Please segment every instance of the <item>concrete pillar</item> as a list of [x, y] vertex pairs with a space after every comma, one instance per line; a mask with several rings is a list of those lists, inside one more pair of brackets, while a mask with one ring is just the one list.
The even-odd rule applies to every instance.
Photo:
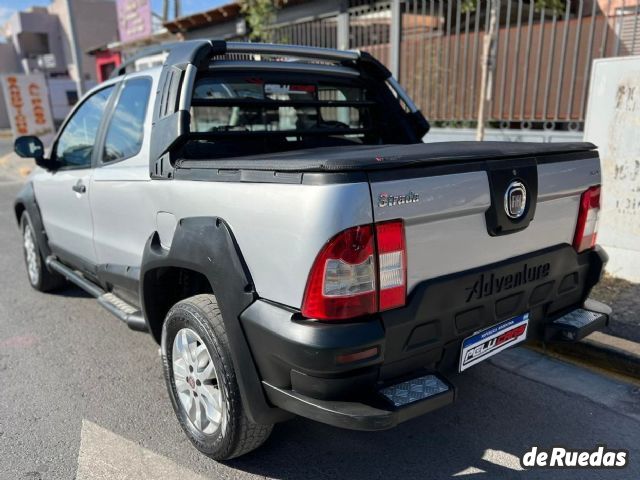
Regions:
[[390, 70], [394, 77], [399, 79], [400, 71], [400, 55], [401, 43], [402, 19], [401, 0], [391, 0], [391, 14], [390, 37]]

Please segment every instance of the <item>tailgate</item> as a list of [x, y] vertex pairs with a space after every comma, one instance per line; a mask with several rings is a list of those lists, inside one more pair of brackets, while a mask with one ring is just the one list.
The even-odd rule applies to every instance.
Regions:
[[600, 184], [600, 166], [597, 151], [584, 152], [456, 163], [429, 167], [409, 168], [369, 173], [375, 222], [396, 219], [404, 219], [407, 248], [407, 269], [408, 295], [421, 282], [487, 265], [557, 245], [572, 244], [581, 193], [589, 187]]

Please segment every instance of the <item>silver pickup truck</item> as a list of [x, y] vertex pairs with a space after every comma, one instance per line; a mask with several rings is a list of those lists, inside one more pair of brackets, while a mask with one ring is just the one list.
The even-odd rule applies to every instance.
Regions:
[[15, 215], [22, 231], [29, 282], [37, 290], [50, 291], [72, 282], [96, 297], [99, 303], [133, 329], [147, 331], [160, 346], [168, 392], [180, 424], [195, 447], [214, 459], [229, 459], [262, 445], [276, 423], [297, 415], [348, 429], [380, 430], [454, 402], [456, 374], [509, 347], [528, 340], [574, 342], [608, 323], [610, 308], [587, 298], [591, 289], [600, 279], [607, 256], [595, 243], [600, 205], [600, 161], [594, 145], [583, 143], [552, 144], [472, 142], [422, 143], [430, 125], [384, 66], [365, 52], [202, 40], [168, 45], [164, 66], [128, 73], [135, 59], [119, 68], [115, 77], [92, 89], [70, 113], [47, 154], [37, 137], [20, 137], [15, 144], [17, 154], [34, 158], [38, 166], [15, 201]]

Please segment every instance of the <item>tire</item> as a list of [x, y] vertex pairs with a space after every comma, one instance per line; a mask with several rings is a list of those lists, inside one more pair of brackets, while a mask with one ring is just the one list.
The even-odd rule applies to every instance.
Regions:
[[35, 289], [42, 292], [49, 292], [60, 288], [66, 285], [66, 279], [62, 276], [55, 272], [50, 271], [47, 267], [41, 253], [40, 246], [34, 231], [33, 224], [26, 210], [22, 215], [20, 224], [23, 240], [23, 252], [27, 273], [27, 277], [31, 286]]
[[[181, 301], [171, 308], [163, 326], [161, 347], [164, 373], [169, 395], [180, 425], [189, 439], [199, 451], [216, 460], [226, 460], [246, 454], [262, 445], [270, 435], [273, 425], [255, 424], [248, 419], [244, 409], [230, 353], [228, 341], [222, 317], [214, 295], [202, 294]], [[210, 378], [211, 365], [215, 379]], [[215, 405], [220, 406], [218, 412]]]

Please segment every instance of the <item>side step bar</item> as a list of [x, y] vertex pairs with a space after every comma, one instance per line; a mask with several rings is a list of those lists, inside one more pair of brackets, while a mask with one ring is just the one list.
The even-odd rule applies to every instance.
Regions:
[[264, 381], [262, 382], [270, 402], [284, 410], [319, 422], [346, 429], [366, 431], [373, 431], [390, 429], [402, 422], [445, 406], [454, 402], [455, 394], [454, 386], [436, 373], [422, 376], [384, 387], [364, 403], [356, 401], [319, 400], [299, 393], [295, 391], [276, 387]]
[[112, 293], [108, 293], [99, 286], [88, 280], [80, 274], [61, 263], [51, 256], [46, 259], [46, 264], [50, 269], [55, 271], [97, 299], [98, 303], [133, 330], [147, 332], [147, 325], [140, 311], [127, 303]]
[[583, 307], [568, 312], [548, 324], [545, 329], [545, 340], [549, 341], [572, 342], [578, 342], [590, 334], [607, 326], [612, 309], [607, 305], [592, 299], [587, 299], [584, 303]]

